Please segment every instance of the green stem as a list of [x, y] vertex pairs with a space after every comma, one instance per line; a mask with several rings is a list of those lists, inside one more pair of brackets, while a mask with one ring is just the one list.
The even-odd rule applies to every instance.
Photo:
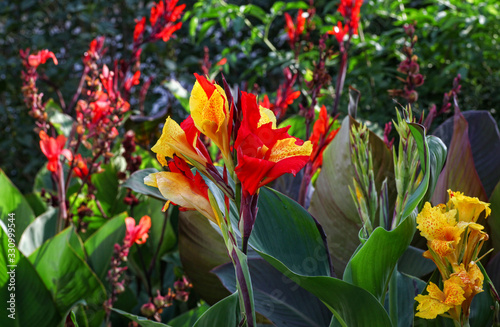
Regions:
[[397, 285], [397, 265], [396, 265], [392, 273], [389, 286], [389, 312], [393, 327], [398, 325], [398, 306]]

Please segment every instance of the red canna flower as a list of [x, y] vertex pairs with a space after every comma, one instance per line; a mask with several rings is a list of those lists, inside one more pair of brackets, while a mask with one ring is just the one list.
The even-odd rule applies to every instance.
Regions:
[[303, 33], [305, 27], [305, 23], [306, 19], [303, 15], [303, 13], [302, 9], [299, 9], [297, 14], [296, 23], [295, 25], [293, 21], [293, 20], [289, 14], [285, 13], [286, 26], [285, 29], [288, 34], [290, 46], [293, 48], [296, 42], [298, 42], [301, 34]]
[[169, 40], [173, 33], [180, 29], [182, 25], [182, 22], [178, 22], [178, 23], [174, 25], [170, 25], [170, 24], [164, 27], [162, 31], [157, 34], [156, 33], [156, 38], [160, 38], [165, 42], [167, 42]]
[[164, 11], [164, 5], [163, 1], [161, 1], [157, 4], [154, 4], [150, 12], [150, 22], [152, 27], [154, 27], [159, 18], [163, 15]]
[[285, 114], [289, 105], [290, 105], [300, 96], [301, 92], [299, 91], [293, 91], [293, 86], [295, 83], [297, 75], [293, 75], [288, 67], [284, 69], [285, 81], [279, 86], [274, 103], [270, 103], [269, 99], [266, 94], [263, 100], [258, 103], [265, 108], [270, 108], [278, 119], [282, 118]]
[[147, 18], [143, 17], [139, 20], [135, 20], [136, 23], [133, 36], [134, 42], [138, 42], [136, 41], [143, 35], [145, 26], [146, 19]]
[[329, 128], [331, 127], [330, 120], [325, 106], [323, 105], [320, 110], [320, 114], [313, 127], [313, 132], [309, 139], [313, 145], [313, 149], [310, 158], [312, 162], [312, 175], [322, 166], [323, 154], [325, 148], [329, 145], [336, 135], [340, 129], [336, 129], [329, 132]]
[[237, 152], [238, 166], [234, 169], [243, 186], [243, 190], [252, 195], [256, 193], [258, 189], [286, 173], [296, 174], [308, 161], [313, 148], [310, 141], [304, 142], [288, 134], [289, 127], [276, 129], [276, 118], [271, 110], [258, 106], [254, 95], [242, 91], [241, 104], [243, 117], [234, 146]]
[[53, 52], [52, 52], [48, 50], [44, 49], [35, 54], [29, 55], [28, 60], [29, 65], [36, 68], [41, 64], [45, 64], [48, 59], [51, 57], [55, 65], [58, 65], [58, 61]]
[[97, 60], [100, 56], [100, 51], [101, 53], [104, 44], [105, 38], [106, 37], [100, 36], [90, 42], [89, 48], [84, 54], [83, 58], [83, 62], [86, 63], [90, 62], [93, 59]]
[[130, 248], [134, 243], [141, 244], [145, 243], [148, 237], [148, 233], [151, 227], [151, 218], [147, 215], [142, 217], [138, 225], [136, 225], [135, 219], [131, 217], [125, 218], [126, 230], [126, 234], [124, 242]]
[[88, 176], [89, 172], [89, 170], [86, 161], [82, 158], [81, 154], [78, 154], [74, 157], [73, 162], [73, 167], [74, 165], [73, 171], [76, 176], [83, 180]]
[[342, 16], [346, 19], [346, 23], [352, 30], [354, 35], [358, 35], [359, 16], [361, 7], [364, 0], [341, 0], [341, 3], [338, 9]]
[[124, 89], [129, 92], [133, 85], [137, 85], [141, 82], [139, 80], [141, 73], [138, 69], [133, 76], [125, 80], [124, 87]]
[[72, 160], [72, 154], [70, 150], [64, 148], [66, 142], [66, 138], [64, 135], [60, 135], [56, 138], [49, 137], [44, 131], [40, 131], [39, 135], [40, 139], [40, 146], [41, 150], [48, 160], [47, 169], [52, 172], [57, 172], [60, 167], [60, 163], [59, 159], [60, 155], [65, 156], [67, 160]]
[[328, 34], [332, 35], [336, 35], [335, 36], [338, 42], [339, 43], [343, 42], [344, 38], [345, 35], [349, 33], [349, 28], [347, 25], [343, 27], [342, 28], [342, 23], [339, 21], [336, 26], [333, 27], [332, 30], [328, 31]]

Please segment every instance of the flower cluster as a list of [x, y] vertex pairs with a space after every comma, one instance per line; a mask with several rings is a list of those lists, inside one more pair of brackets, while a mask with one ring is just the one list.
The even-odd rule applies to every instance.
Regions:
[[296, 20], [295, 24], [292, 18], [288, 13], [285, 13], [286, 26], [285, 29], [288, 35], [288, 41], [292, 49], [295, 49], [296, 42], [299, 42], [301, 34], [304, 32], [306, 20], [302, 9], [299, 9], [297, 13]]
[[431, 259], [436, 265], [444, 282], [443, 291], [431, 281], [427, 288], [428, 295], [419, 295], [414, 299], [419, 302], [416, 316], [428, 319], [434, 319], [438, 315], [445, 315], [460, 323], [468, 321], [470, 305], [474, 296], [482, 291], [484, 277], [478, 265], [478, 256], [484, 242], [488, 239], [488, 235], [483, 231], [484, 227], [476, 222], [483, 211], [486, 217], [490, 216], [491, 210], [488, 203], [483, 202], [476, 198], [465, 196], [460, 192], [453, 192], [448, 189], [449, 199], [447, 205], [441, 204], [433, 207], [427, 202], [417, 218], [418, 229], [427, 240], [429, 250], [424, 253], [424, 257]]
[[343, 16], [344, 20], [344, 26], [341, 21], [338, 21], [336, 26], [333, 27], [332, 30], [328, 31], [328, 34], [335, 36], [339, 44], [343, 44], [344, 38], [347, 34], [349, 36], [349, 40], [353, 35], [358, 35], [359, 17], [360, 11], [363, 0], [342, 0], [337, 11]]
[[[235, 192], [215, 166], [204, 143], [200, 139], [201, 134], [207, 137], [219, 148], [224, 162], [225, 169], [241, 187], [241, 201], [248, 204], [251, 208], [244, 205], [240, 206], [240, 224], [244, 221], [245, 228], [241, 227], [244, 240], [249, 236], [256, 214], [255, 206], [259, 188], [269, 183], [285, 173], [296, 174], [308, 161], [312, 151], [311, 141], [304, 142], [288, 134], [288, 128], [277, 128], [275, 114], [271, 110], [258, 105], [255, 95], [242, 91], [235, 107], [231, 93], [204, 77], [196, 74], [196, 81], [189, 100], [191, 115], [179, 125], [170, 118], [166, 120], [161, 137], [152, 149], [161, 165], [168, 167], [170, 171], [155, 173], [146, 177], [144, 181], [146, 185], [157, 187], [165, 198], [169, 200], [164, 209], [172, 202], [188, 210], [197, 210], [210, 220], [220, 226], [221, 222], [216, 210], [210, 200], [210, 192], [200, 173], [204, 175], [217, 185], [225, 194], [227, 198], [235, 200]], [[187, 163], [195, 167], [199, 172], [192, 173]], [[171, 158], [170, 162], [165, 158]]]
[[181, 28], [183, 22], [177, 22], [181, 17], [186, 5], [184, 4], [177, 6], [176, 7], [178, 0], [162, 0], [152, 6], [149, 19], [151, 27], [151, 33], [148, 40], [144, 38], [144, 33], [146, 25], [146, 17], [136, 20], [136, 23], [134, 31], [134, 43], [148, 42], [159, 40], [166, 42], [170, 39], [175, 32]]
[[299, 91], [293, 91], [293, 87], [297, 79], [297, 75], [293, 75], [288, 67], [283, 70], [285, 80], [279, 87], [277, 91], [276, 96], [274, 103], [271, 103], [267, 95], [264, 96], [263, 100], [259, 102], [259, 105], [272, 110], [275, 115], [277, 119], [283, 119], [289, 106], [300, 96], [301, 92]]

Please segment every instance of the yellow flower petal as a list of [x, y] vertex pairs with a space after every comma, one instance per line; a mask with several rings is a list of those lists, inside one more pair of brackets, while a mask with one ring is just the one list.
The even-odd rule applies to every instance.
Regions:
[[169, 117], [166, 121], [163, 128], [161, 137], [151, 149], [157, 156], [158, 161], [164, 166], [168, 165], [167, 161], [165, 157], [173, 158], [174, 153], [175, 154], [181, 157], [186, 156], [204, 165], [206, 165], [207, 160], [201, 155], [193, 145], [188, 142], [186, 135], [184, 131], [179, 124]]
[[272, 128], [276, 129], [277, 125], [276, 117], [274, 114], [272, 110], [259, 106], [260, 114], [260, 118], [258, 123], [258, 127], [260, 127], [265, 124], [272, 122]]
[[476, 222], [480, 214], [485, 210], [485, 217], [488, 217], [491, 213], [490, 204], [485, 202], [480, 201], [477, 197], [470, 197], [466, 196], [461, 192], [454, 192], [448, 189], [449, 199], [448, 206], [457, 210], [460, 221], [471, 222]]
[[277, 162], [283, 159], [291, 157], [302, 156], [310, 156], [312, 149], [312, 145], [310, 141], [306, 141], [303, 145], [295, 145], [296, 139], [292, 138], [285, 138], [287, 139], [278, 140], [271, 150], [270, 156], [268, 160], [272, 162]]

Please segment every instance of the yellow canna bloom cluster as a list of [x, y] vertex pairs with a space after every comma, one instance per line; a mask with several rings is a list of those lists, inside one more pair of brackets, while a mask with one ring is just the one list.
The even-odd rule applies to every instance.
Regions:
[[468, 321], [471, 302], [473, 297], [482, 291], [484, 276], [476, 263], [483, 244], [488, 238], [488, 234], [483, 231], [484, 227], [476, 222], [483, 211], [486, 217], [490, 216], [491, 210], [488, 203], [483, 202], [476, 198], [469, 197], [460, 192], [453, 192], [448, 189], [449, 199], [447, 204], [440, 204], [434, 207], [427, 202], [417, 218], [417, 227], [420, 231], [422, 236], [427, 239], [428, 250], [423, 256], [433, 260], [439, 270], [444, 282], [443, 291], [431, 281], [427, 287], [427, 295], [418, 295], [415, 299], [418, 303], [416, 316], [427, 319], [433, 319], [440, 315], [452, 318], [461, 325]]

